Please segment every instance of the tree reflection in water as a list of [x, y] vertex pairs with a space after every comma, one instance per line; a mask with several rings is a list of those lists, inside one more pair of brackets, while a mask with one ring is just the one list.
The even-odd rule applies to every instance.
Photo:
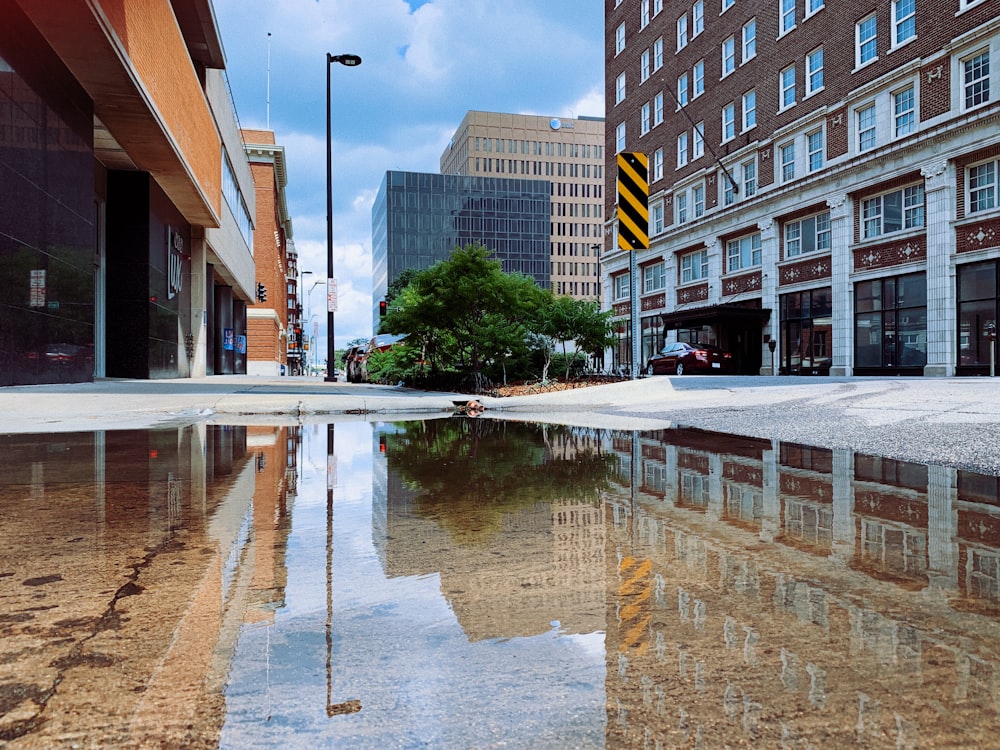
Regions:
[[401, 432], [385, 436], [390, 467], [399, 474], [408, 489], [416, 493], [414, 506], [419, 516], [434, 519], [462, 544], [482, 544], [501, 530], [504, 516], [534, 504], [571, 501], [599, 506], [602, 490], [606, 490], [617, 466], [615, 456], [601, 452], [602, 435], [598, 430], [538, 424], [456, 418], [407, 423]]

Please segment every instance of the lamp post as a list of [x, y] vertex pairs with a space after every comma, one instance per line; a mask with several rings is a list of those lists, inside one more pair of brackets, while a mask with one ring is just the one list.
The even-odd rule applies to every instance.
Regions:
[[337, 63], [350, 67], [359, 66], [362, 61], [360, 56], [352, 54], [331, 55], [327, 52], [326, 89], [326, 165], [327, 217], [327, 269], [328, 273], [327, 284], [327, 374], [325, 380], [329, 382], [336, 382], [334, 323], [334, 306], [331, 299], [331, 286], [335, 283], [334, 276], [332, 215], [333, 211], [332, 188], [332, 149], [331, 126], [331, 65]]

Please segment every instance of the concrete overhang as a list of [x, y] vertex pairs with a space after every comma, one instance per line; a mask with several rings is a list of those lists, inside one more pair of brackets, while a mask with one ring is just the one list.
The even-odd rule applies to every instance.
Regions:
[[[131, 163], [136, 170], [149, 172], [189, 223], [209, 227], [218, 227], [219, 218], [211, 200], [202, 188], [174, 135], [170, 131], [153, 95], [148, 90], [103, 8], [97, 1], [64, 2], [23, 3], [23, 10], [93, 101], [97, 141], [96, 158], [106, 157], [112, 169]], [[174, 5], [185, 6], [185, 44], [190, 44], [188, 34], [202, 48], [191, 53], [217, 62], [222, 60], [221, 43], [210, 25], [205, 23], [206, 12], [211, 19], [211, 9], [202, 0], [182, 0]], [[197, 89], [191, 92], [203, 101], [204, 93]], [[198, 80], [191, 60], [193, 80]], [[161, 29], [160, 34], [169, 34], [171, 29]], [[174, 33], [182, 31], [179, 24]]]

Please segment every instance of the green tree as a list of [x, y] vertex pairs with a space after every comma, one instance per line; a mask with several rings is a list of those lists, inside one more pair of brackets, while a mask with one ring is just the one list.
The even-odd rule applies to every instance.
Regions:
[[491, 257], [491, 251], [481, 245], [472, 244], [453, 250], [449, 259], [437, 262], [428, 269], [416, 272], [408, 285], [398, 293], [380, 327], [382, 331], [407, 335], [407, 345], [420, 351], [420, 359], [428, 363], [432, 371], [453, 370], [471, 374], [476, 388], [483, 386], [483, 368], [525, 348], [529, 323], [536, 319], [538, 306], [544, 302], [545, 294], [529, 276], [504, 273], [500, 262]]
[[538, 307], [533, 325], [534, 332], [541, 337], [544, 356], [542, 379], [547, 381], [548, 371], [556, 345], [561, 345], [566, 370], [564, 377], [568, 378], [573, 358], [569, 356], [568, 347], [570, 341], [575, 342], [576, 350], [595, 355], [614, 343], [611, 331], [611, 311], [601, 312], [596, 303], [563, 296], [556, 297], [550, 294], [545, 303]]

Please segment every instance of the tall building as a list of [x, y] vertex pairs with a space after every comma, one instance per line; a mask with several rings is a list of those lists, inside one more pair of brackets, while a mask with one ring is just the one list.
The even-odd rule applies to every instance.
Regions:
[[[636, 297], [640, 315], [642, 363], [666, 340], [710, 342], [732, 350], [744, 373], [778, 372], [794, 374], [895, 374], [944, 376], [989, 373], [991, 338], [1000, 305], [1000, 94], [1000, 18], [993, 0], [884, 0], [859, 7], [846, 0], [698, 0], [666, 4], [661, 0], [617, 0], [606, 4], [607, 155], [609, 186], [614, 185], [616, 152], [643, 152], [649, 156], [650, 247], [637, 253]], [[629, 253], [617, 250], [614, 189], [608, 188], [603, 308], [614, 310], [621, 325], [617, 362], [630, 363], [631, 286]]]
[[173, 1], [144, 4], [140, 15], [128, 4], [106, 1], [50, 3], [0, 0], [0, 245], [0, 384], [75, 382], [102, 376], [138, 378], [186, 377], [245, 372], [246, 307], [254, 292], [253, 185], [226, 85], [224, 55], [210, 0]]
[[292, 224], [286, 201], [287, 170], [284, 147], [275, 144], [275, 133], [268, 130], [242, 130], [246, 152], [253, 177], [256, 195], [256, 219], [254, 231], [256, 281], [255, 299], [247, 309], [247, 373], [253, 375], [281, 375], [299, 371], [300, 339], [296, 332], [301, 330], [300, 312], [296, 302], [298, 295], [297, 257], [292, 239]]
[[423, 270], [440, 260], [446, 260], [455, 248], [478, 242], [491, 250], [506, 272], [531, 276], [542, 288], [549, 288], [549, 243], [550, 183], [543, 179], [465, 176], [389, 171], [383, 181], [372, 209], [373, 288], [373, 330], [378, 332], [379, 312], [378, 300], [384, 299], [389, 284], [407, 269]]
[[600, 296], [600, 265], [601, 233], [604, 220], [604, 118], [559, 118], [479, 111], [468, 111], [439, 161], [442, 174], [519, 177], [548, 180], [551, 185], [550, 249], [551, 263], [550, 280], [553, 293], [596, 301]]

